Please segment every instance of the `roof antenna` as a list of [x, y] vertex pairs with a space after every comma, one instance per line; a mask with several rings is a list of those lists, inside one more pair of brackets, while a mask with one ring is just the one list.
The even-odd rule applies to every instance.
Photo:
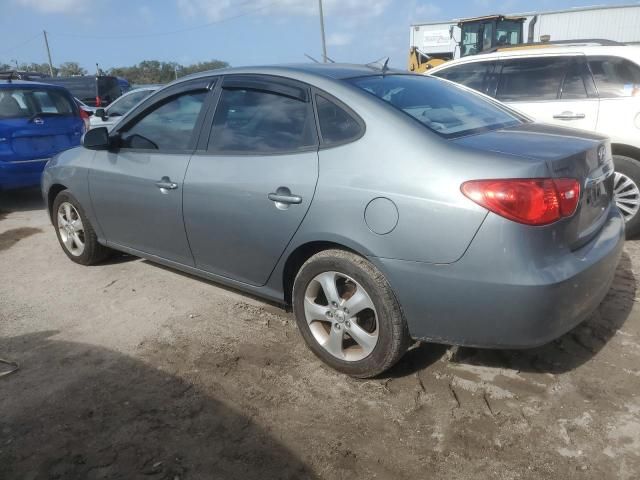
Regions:
[[305, 53], [304, 52], [304, 56], [308, 58], [314, 62], [317, 63], [321, 63], [318, 60], [309, 55]]
[[388, 64], [390, 60], [390, 57], [383, 57], [373, 62], [368, 63], [364, 66], [371, 68], [371, 69], [380, 70], [383, 76], [386, 74], [389, 69]]

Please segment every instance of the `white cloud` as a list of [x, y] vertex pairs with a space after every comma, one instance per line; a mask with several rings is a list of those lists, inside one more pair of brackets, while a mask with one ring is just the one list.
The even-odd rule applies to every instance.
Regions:
[[428, 3], [424, 4], [420, 4], [415, 7], [413, 16], [415, 20], [423, 21], [426, 20], [435, 20], [434, 16], [435, 17], [441, 15], [442, 9], [438, 6], [432, 3]]
[[337, 33], [332, 33], [327, 36], [326, 42], [328, 46], [336, 46], [336, 47], [349, 45], [353, 39], [353, 35], [345, 33], [339, 33], [335, 32]]
[[82, 11], [86, 8], [87, 0], [17, 0], [18, 4], [35, 10], [44, 13], [76, 13]]
[[[249, 4], [245, 2], [239, 3], [233, 0], [177, 0], [177, 7], [182, 14], [189, 17], [204, 16], [210, 21], [216, 21], [233, 16], [249, 14], [260, 15], [284, 15], [288, 16], [303, 15], [318, 15], [318, 1], [306, 0], [257, 0]], [[325, 15], [329, 16], [333, 15], [369, 17], [381, 15], [392, 1], [390, 0], [323, 0], [323, 7]]]

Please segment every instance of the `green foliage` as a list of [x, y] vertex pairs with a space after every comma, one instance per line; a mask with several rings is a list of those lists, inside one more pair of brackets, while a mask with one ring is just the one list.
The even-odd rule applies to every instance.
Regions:
[[186, 66], [181, 65], [175, 62], [164, 62], [153, 60], [147, 60], [133, 66], [127, 67], [117, 67], [113, 68], [108, 71], [109, 75], [119, 76], [127, 79], [131, 84], [167, 83], [175, 79], [176, 75], [180, 77], [193, 73], [209, 70], [224, 68], [230, 65], [226, 62], [215, 60], [205, 62], [201, 62]]
[[87, 74], [87, 70], [83, 68], [76, 62], [66, 62], [61, 64], [58, 68], [58, 76], [70, 76], [85, 75]]

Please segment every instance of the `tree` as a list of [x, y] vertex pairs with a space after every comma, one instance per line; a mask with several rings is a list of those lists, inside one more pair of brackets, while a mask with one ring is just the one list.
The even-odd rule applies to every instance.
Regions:
[[65, 62], [60, 65], [58, 71], [58, 76], [78, 76], [87, 74], [87, 70], [83, 68], [76, 62]]
[[155, 60], [147, 60], [129, 67], [115, 67], [111, 69], [108, 74], [125, 78], [132, 84], [167, 83], [173, 80], [178, 76], [182, 76], [193, 73], [208, 70], [222, 68], [230, 66], [227, 62], [216, 60], [205, 62], [201, 62], [187, 66], [183, 66], [175, 62], [163, 62]]

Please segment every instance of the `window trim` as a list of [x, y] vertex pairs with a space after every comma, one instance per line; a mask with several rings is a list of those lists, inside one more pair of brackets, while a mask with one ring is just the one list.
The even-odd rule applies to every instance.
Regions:
[[[318, 151], [320, 144], [320, 133], [314, 106], [311, 97], [311, 86], [305, 83], [285, 77], [265, 74], [229, 74], [223, 76], [222, 80], [217, 84], [213, 92], [212, 105], [201, 128], [208, 129], [208, 132], [202, 131], [197, 147], [198, 153], [210, 156], [248, 157], [292, 155], [307, 152]], [[314, 123], [314, 144], [293, 150], [267, 151], [246, 151], [215, 149], [210, 148], [213, 131], [213, 122], [217, 111], [220, 106], [222, 93], [225, 88], [229, 90], [245, 89], [282, 96], [286, 98], [292, 98], [307, 104], [307, 111]], [[300, 90], [305, 92], [304, 96], [297, 96], [287, 93], [287, 87]]]
[[[312, 98], [318, 134], [320, 145], [319, 150], [323, 150], [338, 147], [356, 142], [366, 135], [366, 124], [362, 118], [351, 108], [343, 102], [339, 100], [332, 95], [320, 89], [313, 87], [312, 90]], [[352, 137], [346, 140], [339, 142], [332, 142], [326, 141], [322, 135], [322, 131], [319, 117], [319, 113], [317, 105], [317, 97], [319, 96], [341, 108], [357, 122], [360, 130], [358, 136]]]
[[185, 82], [154, 92], [145, 99], [134, 109], [121, 118], [116, 127], [110, 134], [120, 145], [120, 140], [123, 134], [145, 116], [165, 104], [182, 95], [192, 93], [206, 93], [201, 109], [196, 120], [187, 149], [145, 149], [129, 148], [118, 145], [114, 150], [133, 153], [180, 154], [191, 154], [196, 150], [201, 132], [202, 124], [211, 105], [212, 90], [216, 84], [216, 78], [208, 77]]

